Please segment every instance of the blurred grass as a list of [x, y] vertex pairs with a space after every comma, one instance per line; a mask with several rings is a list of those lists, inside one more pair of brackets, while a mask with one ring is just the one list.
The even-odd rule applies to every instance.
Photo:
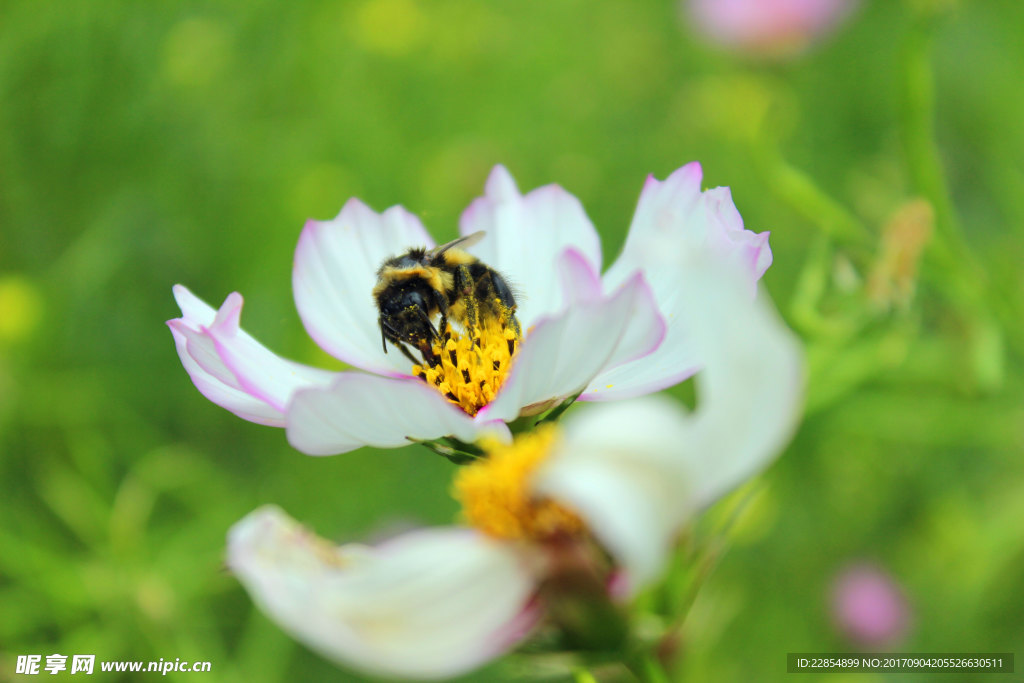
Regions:
[[[491, 165], [504, 162], [524, 189], [556, 181], [580, 197], [601, 233], [608, 264], [621, 244], [643, 178], [700, 159], [708, 187], [728, 184], [749, 228], [771, 231], [775, 262], [765, 281], [781, 311], [807, 339], [812, 370], [808, 418], [791, 448], [763, 479], [766, 487], [686, 622], [685, 670], [693, 680], [781, 679], [786, 651], [846, 650], [827, 619], [827, 588], [844, 563], [867, 557], [887, 568], [905, 588], [916, 615], [905, 651], [1010, 651], [1024, 642], [1024, 517], [1022, 353], [1024, 349], [1024, 126], [1024, 91], [1015, 86], [1024, 63], [1024, 7], [1016, 3], [873, 2], [828, 42], [793, 63], [762, 65], [715, 50], [695, 39], [670, 2], [476, 3], [468, 0], [277, 3], [184, 2], [171, 4], [10, 2], [0, 6], [0, 525], [0, 681], [12, 676], [17, 653], [96, 653], [100, 659], [211, 659], [217, 680], [354, 680], [294, 644], [258, 614], [220, 563], [226, 527], [262, 502], [275, 502], [328, 537], [357, 540], [413, 523], [447, 523], [456, 509], [446, 496], [450, 465], [417, 448], [311, 459], [289, 449], [281, 432], [242, 422], [202, 399], [182, 371], [163, 321], [177, 315], [169, 287], [180, 281], [214, 305], [233, 289], [246, 295], [245, 327], [270, 348], [301, 361], [332, 366], [302, 331], [290, 294], [291, 251], [306, 218], [329, 218], [354, 194], [378, 210], [399, 202], [418, 214], [439, 239], [452, 238], [460, 211], [479, 193]], [[901, 206], [919, 195], [932, 201], [939, 229], [925, 256], [915, 299], [890, 310], [873, 306], [863, 286], [878, 258], [881, 229]], [[501, 668], [475, 676], [494, 681]]]

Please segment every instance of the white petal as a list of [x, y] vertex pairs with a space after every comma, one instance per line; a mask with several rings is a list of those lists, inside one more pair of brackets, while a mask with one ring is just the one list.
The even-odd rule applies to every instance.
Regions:
[[518, 416], [522, 408], [570, 396], [580, 391], [603, 369], [618, 359], [651, 351], [660, 340], [663, 330], [655, 309], [655, 303], [642, 277], [637, 275], [610, 297], [593, 300], [572, 306], [556, 316], [540, 321], [525, 339], [506, 380], [494, 401], [477, 414], [477, 419], [492, 419], [511, 420]]
[[679, 450], [684, 447], [684, 416], [679, 407], [666, 398], [647, 398], [598, 406], [576, 412], [564, 421], [565, 432], [560, 445], [536, 474], [534, 492], [567, 504], [584, 518], [592, 532], [627, 572], [630, 589], [636, 590], [657, 578], [679, 529], [696, 507], [692, 483], [680, 461]]
[[659, 181], [652, 176], [648, 176], [640, 196], [622, 251], [605, 276], [606, 282], [613, 284], [620, 282], [631, 273], [653, 263], [671, 263], [676, 253], [703, 239], [704, 227], [692, 224], [689, 219], [700, 199], [700, 186], [703, 169], [695, 162], [676, 170], [664, 181]]
[[470, 443], [485, 433], [497, 429], [499, 438], [508, 438], [507, 427], [491, 424], [483, 419], [476, 421], [419, 379], [394, 379], [354, 372], [338, 374], [331, 386], [299, 392], [290, 405], [287, 417], [287, 437], [292, 446], [309, 455], [326, 455], [346, 452], [366, 445], [382, 448], [402, 447], [410, 443], [407, 438], [432, 439], [450, 435]]
[[535, 591], [534, 576], [512, 545], [499, 543], [469, 529], [449, 528], [419, 530], [400, 536], [377, 547], [353, 546], [333, 547], [305, 530], [277, 508], [269, 506], [256, 510], [233, 527], [228, 536], [228, 564], [264, 612], [297, 639], [334, 661], [377, 675], [410, 678], [443, 678], [466, 672], [511, 649], [528, 635], [540, 615], [531, 599]]
[[464, 236], [483, 229], [487, 233], [484, 239], [469, 250], [485, 263], [495, 268], [506, 277], [514, 289], [518, 306], [517, 316], [524, 330], [534, 325], [541, 317], [552, 313], [560, 307], [556, 293], [559, 283], [557, 260], [566, 248], [575, 248], [598, 272], [602, 266], [600, 240], [578, 199], [557, 185], [547, 185], [521, 196], [508, 170], [499, 165], [494, 168], [486, 184], [485, 196], [475, 200], [461, 216], [460, 231]]
[[778, 455], [790, 437], [801, 411], [803, 383], [802, 355], [798, 341], [781, 322], [766, 297], [752, 298], [746, 281], [733, 261], [713, 259], [679, 263], [684, 270], [682, 307], [694, 352], [705, 364], [696, 377], [698, 404], [692, 415], [652, 398], [604, 405], [577, 412], [565, 421], [566, 440], [538, 475], [536, 491], [569, 504], [585, 518], [593, 532], [626, 569], [635, 588], [656, 577], [674, 534], [692, 510], [705, 506], [762, 469]]
[[662, 182], [649, 176], [642, 193], [622, 253], [603, 278], [607, 287], [614, 287], [639, 270], [644, 273], [658, 302], [659, 310], [668, 325], [664, 341], [655, 352], [635, 361], [610, 370], [596, 378], [580, 400], [614, 400], [642, 395], [669, 387], [691, 376], [701, 364], [689, 337], [690, 331], [686, 328], [685, 293], [681, 292], [686, 274], [680, 264], [684, 261], [714, 259], [716, 263], [727, 262], [738, 263], [737, 277], [746, 282], [751, 292], [773, 258], [767, 243], [768, 233], [753, 233], [745, 229], [727, 187], [700, 192], [701, 170], [699, 164], [693, 163], [679, 169]]
[[168, 321], [182, 362], [197, 388], [211, 401], [252, 422], [274, 426], [285, 426], [284, 410], [295, 391], [305, 387], [329, 384], [335, 373], [302, 365], [276, 356], [239, 327], [243, 299], [238, 293], [231, 293], [217, 312], [180, 284], [172, 289], [184, 317]]
[[293, 275], [293, 288], [298, 311], [307, 330], [320, 346], [336, 357], [357, 367], [374, 372], [396, 376], [410, 375], [410, 364], [404, 356], [393, 349], [387, 354], [383, 348], [377, 308], [372, 296], [372, 290], [377, 280], [376, 272], [384, 260], [414, 247], [431, 247], [435, 244], [418, 219], [398, 205], [378, 214], [356, 199], [351, 199], [334, 220], [324, 222], [308, 221], [296, 247]]
[[600, 298], [604, 292], [599, 272], [589, 263], [584, 255], [574, 248], [564, 250], [559, 259], [558, 266], [560, 276], [564, 308], [593, 301]]
[[[623, 251], [605, 276], [606, 284], [620, 283], [636, 270], [662, 266], [678, 268], [679, 258], [710, 254], [720, 260], [732, 261], [740, 265], [751, 282], [757, 282], [771, 262], [771, 253], [767, 243], [767, 233], [754, 233], [744, 229], [742, 219], [733, 202], [728, 187], [700, 192], [701, 167], [695, 162], [678, 169], [663, 182], [649, 177], [641, 194]], [[671, 291], [671, 281], [656, 286], [652, 277], [652, 286], [660, 299], [662, 286]]]
[[[689, 336], [691, 332], [686, 324], [685, 297], [679, 292], [684, 283], [679, 268], [651, 265], [642, 271], [656, 297], [658, 311], [666, 327], [661, 343], [651, 353], [611, 367], [594, 378], [579, 399], [585, 401], [606, 401], [626, 399], [653, 393], [675, 385], [693, 375], [699, 367], [699, 360]], [[609, 283], [613, 279], [606, 277], [605, 282]]]
[[693, 332], [692, 339], [695, 351], [705, 364], [696, 377], [698, 401], [696, 410], [688, 420], [685, 453], [700, 505], [706, 505], [758, 472], [774, 459], [789, 440], [802, 411], [804, 379], [803, 355], [799, 341], [786, 327], [763, 292], [752, 299], [746, 282], [732, 268], [711, 262], [689, 263], [686, 307]]
[[[605, 369], [593, 379], [581, 396], [581, 400], [602, 400], [626, 398], [643, 393], [653, 384], [664, 384], [665, 374], [657, 374], [660, 368], [659, 363], [640, 364], [639, 372], [655, 376], [653, 380], [645, 383], [643, 377], [634, 376], [632, 371], [638, 364], [634, 362], [655, 353], [664, 341], [668, 326], [657, 307], [657, 302], [650, 302], [651, 293], [649, 289], [644, 289], [649, 304], [637, 308], [632, 319], [615, 351], [605, 364]], [[566, 308], [601, 298], [603, 285], [599, 275], [577, 251], [570, 249], [563, 253], [559, 263], [562, 276], [563, 297]], [[626, 378], [621, 387], [615, 384], [621, 376]], [[616, 369], [626, 367], [625, 373]]]
[[750, 274], [755, 281], [760, 279], [771, 264], [773, 256], [768, 244], [769, 232], [756, 233], [745, 229], [742, 219], [731, 197], [731, 190], [727, 187], [709, 189], [703, 193], [700, 207], [708, 224], [713, 226], [710, 238], [720, 251], [735, 258], [743, 271]]
[[285, 422], [284, 413], [243, 391], [225, 383], [204, 370], [192, 356], [206, 352], [200, 348], [194, 336], [191, 351], [189, 347], [189, 337], [193, 333], [186, 328], [179, 327], [177, 321], [168, 321], [181, 362], [200, 393], [213, 403], [229, 410], [239, 417], [252, 422], [265, 425], [283, 427]]

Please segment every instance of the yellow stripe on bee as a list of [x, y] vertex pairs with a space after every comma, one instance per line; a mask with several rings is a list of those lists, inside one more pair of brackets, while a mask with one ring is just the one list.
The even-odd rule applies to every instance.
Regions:
[[443, 258], [448, 265], [456, 266], [461, 265], [469, 265], [477, 262], [478, 259], [462, 249], [452, 248], [444, 252]]
[[423, 279], [434, 291], [445, 292], [452, 286], [453, 280], [452, 276], [436, 267], [418, 266], [407, 268], [398, 268], [389, 266], [382, 269], [379, 276], [378, 282], [373, 291], [373, 296], [379, 296], [392, 282], [416, 279]]

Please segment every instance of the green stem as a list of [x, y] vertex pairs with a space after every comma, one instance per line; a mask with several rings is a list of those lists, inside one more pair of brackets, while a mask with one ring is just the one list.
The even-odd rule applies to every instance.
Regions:
[[961, 304], [977, 303], [983, 296], [985, 274], [975, 261], [963, 236], [945, 177], [939, 150], [935, 140], [935, 111], [934, 78], [930, 61], [936, 18], [929, 16], [923, 18], [908, 32], [904, 50], [903, 97], [901, 132], [909, 172], [914, 191], [927, 199], [935, 211], [936, 234], [931, 242], [932, 257], [947, 273], [957, 275], [958, 283], [946, 293]]
[[542, 418], [536, 421], [535, 426], [542, 424], [542, 423], [555, 421], [575, 402], [582, 393], [582, 390], [567, 399], [550, 411]]
[[460, 453], [474, 458], [478, 458], [483, 456], [485, 452], [482, 448], [472, 443], [465, 442], [453, 436], [447, 436], [440, 439], [445, 443], [452, 448]]
[[940, 269], [933, 282], [946, 296], [963, 317], [977, 326], [996, 329], [992, 316], [997, 316], [1018, 350], [1024, 351], [1024, 329], [1020, 324], [1019, 315], [1003, 294], [993, 291], [987, 272], [974, 255], [964, 235], [944, 171], [935, 128], [935, 92], [934, 73], [931, 62], [932, 45], [939, 18], [931, 12], [922, 14], [907, 34], [903, 52], [903, 104], [900, 122], [908, 169], [915, 190], [927, 199], [935, 210], [936, 234], [931, 242], [929, 258]]
[[774, 141], [767, 139], [753, 149], [753, 160], [763, 179], [772, 192], [799, 214], [815, 225], [825, 234], [839, 241], [866, 249], [871, 248], [876, 240], [870, 230], [841, 204], [821, 189], [809, 175], [786, 162]]
[[[455, 464], [462, 465], [468, 464], [480, 458], [482, 452], [476, 453], [466, 450], [442, 444], [434, 440], [424, 440], [411, 437], [405, 437], [408, 441], [419, 444], [439, 455], [446, 458]], [[469, 444], [462, 444], [471, 448], [472, 450], [479, 451], [479, 449]], [[458, 441], [446, 436], [445, 440]]]
[[966, 247], [946, 180], [938, 147], [935, 141], [935, 110], [934, 79], [930, 61], [935, 22], [935, 18], [927, 17], [920, 20], [907, 34], [904, 52], [902, 134], [909, 171], [915, 191], [927, 198], [934, 208], [938, 233], [936, 243], [946, 251], [966, 253]]
[[670, 679], [664, 668], [658, 660], [653, 654], [645, 652], [637, 655], [629, 659], [626, 663], [627, 668], [636, 676], [641, 683], [671, 683]]

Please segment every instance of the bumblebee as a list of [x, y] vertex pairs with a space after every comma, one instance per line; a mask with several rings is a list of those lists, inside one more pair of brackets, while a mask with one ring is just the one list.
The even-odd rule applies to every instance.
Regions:
[[[519, 324], [515, 317], [516, 302], [512, 289], [499, 273], [462, 249], [478, 242], [485, 235], [482, 230], [432, 249], [414, 248], [384, 261], [377, 271], [377, 282], [372, 292], [378, 308], [383, 350], [387, 353], [389, 341], [415, 364], [421, 363], [410, 351], [410, 346], [419, 351], [424, 362], [434, 366], [438, 361], [432, 346], [449, 330], [449, 321], [455, 321], [469, 336], [474, 337], [482, 319], [496, 319], [512, 329], [517, 339], [520, 334]], [[439, 315], [440, 319], [436, 328], [433, 321]]]

